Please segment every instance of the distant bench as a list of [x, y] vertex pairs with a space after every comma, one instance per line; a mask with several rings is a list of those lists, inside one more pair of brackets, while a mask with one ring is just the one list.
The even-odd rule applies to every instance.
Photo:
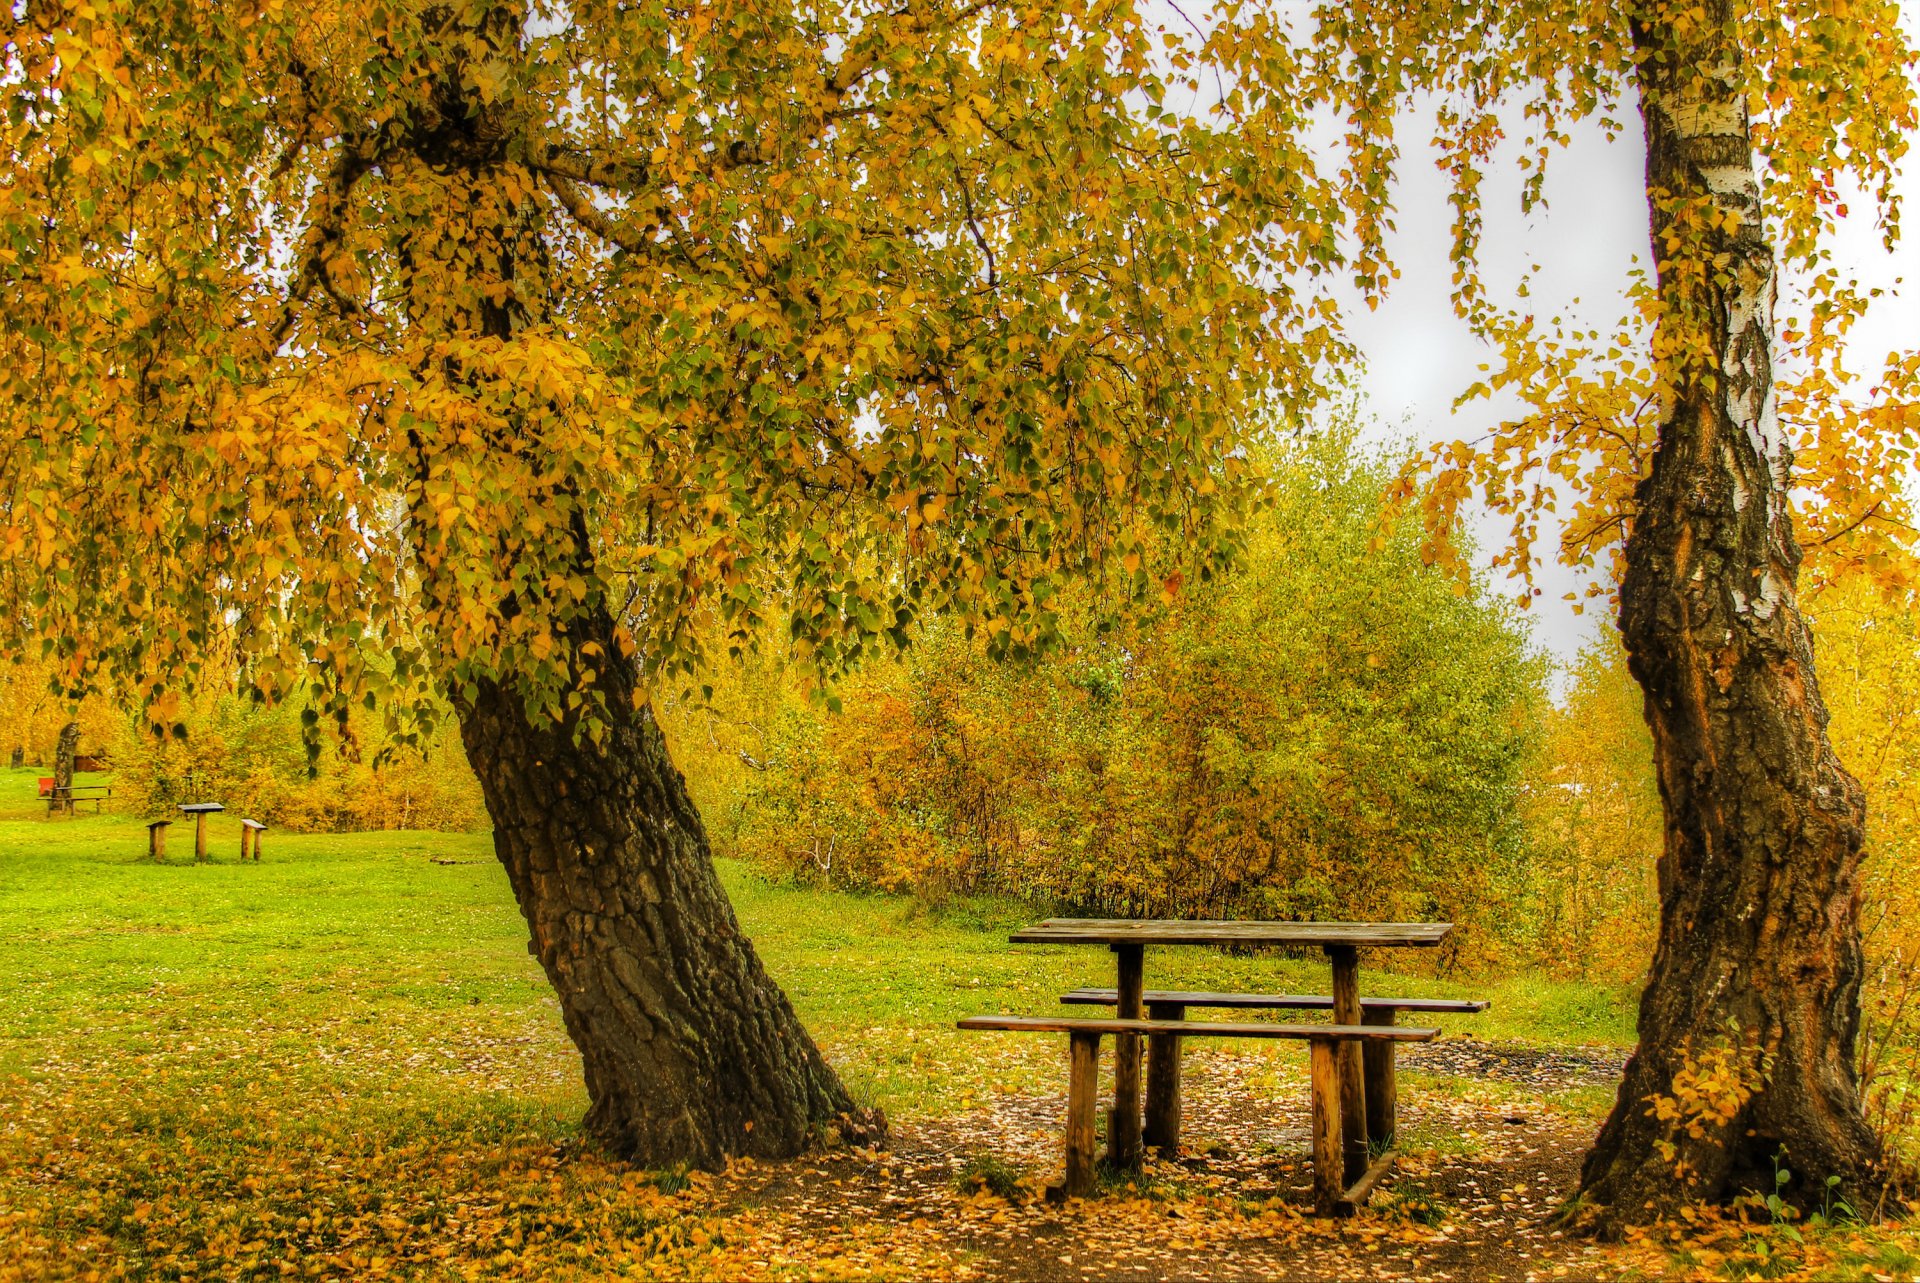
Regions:
[[100, 811], [105, 800], [111, 800], [112, 786], [103, 784], [59, 786], [52, 784], [50, 780], [41, 780], [40, 796], [47, 800], [49, 815], [61, 811], [63, 803], [69, 812], [76, 803], [94, 801], [96, 812]]
[[[1102, 1035], [1148, 1035], [1156, 1046], [1171, 1045], [1188, 1036], [1308, 1041], [1310, 1054], [1312, 1154], [1316, 1211], [1330, 1215], [1350, 1214], [1391, 1167], [1395, 1156], [1391, 1148], [1377, 1156], [1352, 1184], [1345, 1184], [1339, 1077], [1334, 1051], [1339, 1044], [1357, 1043], [1365, 1050], [1407, 1042], [1428, 1042], [1440, 1036], [1439, 1029], [1394, 1026], [1390, 1023], [1356, 1025], [1207, 1022], [1175, 1019], [1096, 1019], [982, 1015], [959, 1020], [959, 1029], [1013, 1032], [1067, 1032], [1070, 1054], [1063, 1197], [1083, 1196], [1093, 1188], [1096, 1150], [1095, 1123], [1099, 1045]], [[1180, 997], [1254, 997], [1250, 995], [1174, 995]], [[1177, 1115], [1177, 1087], [1170, 1103]], [[1149, 1003], [1163, 995], [1147, 993]], [[1110, 1003], [1114, 991], [1104, 991]]]

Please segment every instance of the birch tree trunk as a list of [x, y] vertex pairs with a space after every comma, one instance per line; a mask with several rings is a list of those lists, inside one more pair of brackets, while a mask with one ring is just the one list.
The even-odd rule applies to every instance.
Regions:
[[1775, 270], [1762, 212], [1733, 16], [1727, 0], [1708, 0], [1702, 23], [1665, 8], [1634, 23], [1653, 246], [1664, 313], [1658, 341], [1673, 377], [1670, 403], [1627, 546], [1620, 619], [1632, 673], [1642, 688], [1665, 813], [1659, 941], [1639, 1013], [1639, 1040], [1613, 1110], [1583, 1168], [1580, 1197], [1603, 1230], [1744, 1190], [1774, 1190], [1778, 1169], [1793, 1172], [1785, 1194], [1817, 1205], [1830, 1175], [1854, 1193], [1873, 1180], [1880, 1149], [1862, 1111], [1854, 1060], [1862, 966], [1858, 919], [1865, 797], [1830, 749], [1808, 627], [1796, 604], [1799, 551], [1788, 510], [1791, 452], [1775, 414], [1772, 361]]

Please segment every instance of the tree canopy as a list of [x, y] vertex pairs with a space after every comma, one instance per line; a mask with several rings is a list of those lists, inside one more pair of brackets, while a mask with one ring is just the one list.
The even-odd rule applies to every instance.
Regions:
[[7, 648], [52, 650], [73, 691], [116, 680], [150, 700], [162, 724], [222, 633], [249, 686], [271, 701], [311, 687], [333, 703], [505, 673], [552, 714], [592, 696], [591, 675], [556, 659], [555, 629], [587, 602], [609, 602], [648, 665], [673, 667], [708, 637], [748, 636], [775, 589], [792, 602], [793, 639], [832, 670], [926, 611], [964, 611], [1013, 652], [1045, 640], [1056, 577], [1110, 558], [1150, 591], [1142, 550], [1157, 532], [1204, 570], [1245, 500], [1235, 429], [1251, 405], [1309, 397], [1339, 349], [1328, 303], [1313, 282], [1336, 257], [1339, 187], [1299, 150], [1260, 153], [1175, 105], [1182, 87], [1152, 26], [1128, 3], [724, 4], [685, 12], [664, 4], [103, 3], [30, 3], [6, 28], [8, 102], [0, 217]]

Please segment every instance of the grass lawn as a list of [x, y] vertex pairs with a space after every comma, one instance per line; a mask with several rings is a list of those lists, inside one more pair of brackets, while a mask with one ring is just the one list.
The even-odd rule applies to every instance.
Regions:
[[[166, 866], [146, 862], [143, 825], [119, 814], [49, 820], [25, 802], [0, 815], [0, 1278], [369, 1276], [510, 1277], [719, 1275], [736, 1266], [778, 1276], [922, 1272], [935, 1266], [880, 1243], [872, 1260], [846, 1249], [783, 1266], [751, 1251], [740, 1205], [719, 1206], [704, 1175], [631, 1171], [580, 1148], [576, 1122], [586, 1106], [576, 1058], [486, 835], [413, 832], [318, 836], [268, 832], [263, 863], [238, 864], [238, 816], [211, 820], [212, 864], [195, 865], [180, 825]], [[722, 868], [739, 913], [769, 966], [857, 1095], [904, 1124], [974, 1116], [994, 1099], [1059, 1092], [1062, 1056], [1053, 1039], [959, 1034], [952, 1020], [975, 1011], [1046, 1011], [1065, 988], [1112, 980], [1108, 954], [1096, 949], [1009, 946], [1004, 936], [1020, 912], [991, 904], [930, 916], [901, 901], [772, 886], [734, 865]], [[1494, 985], [1365, 975], [1369, 990], [1493, 999], [1487, 1016], [1442, 1023], [1486, 1041], [1622, 1044], [1632, 1036], [1627, 994], [1516, 978]], [[1182, 949], [1149, 958], [1149, 981], [1199, 988], [1323, 989], [1325, 965]], [[1297, 1094], [1299, 1047], [1237, 1045], [1254, 1083]], [[0, 796], [31, 798], [31, 771], [0, 773]]]

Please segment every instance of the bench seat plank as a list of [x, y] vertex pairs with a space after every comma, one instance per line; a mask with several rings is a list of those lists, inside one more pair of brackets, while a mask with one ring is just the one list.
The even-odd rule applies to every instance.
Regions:
[[[1144, 1003], [1227, 1009], [1276, 1009], [1331, 1010], [1333, 997], [1324, 995], [1272, 995], [1148, 990], [1144, 995]], [[1476, 1013], [1485, 1011], [1490, 1004], [1484, 1000], [1465, 1000], [1369, 997], [1362, 996], [1362, 1009], [1439, 1013]], [[1115, 989], [1081, 988], [1062, 995], [1060, 1001], [1067, 1004], [1115, 1006], [1118, 1001]]]
[[964, 1030], [1122, 1034], [1172, 1034], [1187, 1037], [1213, 1037], [1309, 1040], [1315, 1039], [1406, 1042], [1425, 1042], [1441, 1037], [1439, 1029], [1380, 1025], [1285, 1024], [1108, 1018], [1092, 1019], [998, 1015], [979, 1015], [958, 1020], [957, 1027]]
[[1051, 918], [1010, 934], [1011, 943], [1148, 944], [1259, 944], [1295, 946], [1436, 947], [1452, 930], [1451, 923], [1382, 923], [1185, 920], [1083, 919]]

